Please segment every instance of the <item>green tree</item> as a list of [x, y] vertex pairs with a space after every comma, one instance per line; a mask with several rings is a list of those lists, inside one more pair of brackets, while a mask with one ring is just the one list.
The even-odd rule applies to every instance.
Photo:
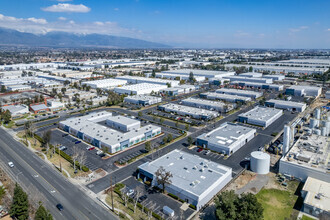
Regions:
[[155, 78], [156, 76], [155, 70], [153, 68], [152, 72], [151, 77]]
[[251, 65], [249, 68], [249, 72], [253, 72], [253, 67]]
[[187, 139], [188, 145], [191, 146], [193, 142], [193, 139], [190, 135]]
[[164, 118], [160, 118], [160, 123], [163, 123], [164, 122]]
[[165, 188], [166, 184], [170, 184], [172, 183], [171, 178], [174, 176], [170, 173], [172, 172], [167, 171], [162, 167], [164, 166], [160, 166], [158, 170], [155, 172], [155, 176], [157, 180], [157, 183], [160, 185], [162, 185], [162, 191], [165, 192]]
[[188, 132], [189, 130], [190, 126], [187, 124], [186, 123], [185, 128]]
[[48, 211], [41, 203], [40, 201], [39, 206], [35, 214], [35, 218], [33, 219], [38, 220], [53, 220], [53, 218], [49, 211]]
[[173, 139], [173, 138], [172, 134], [168, 134], [167, 138], [167, 142], [171, 142]]
[[145, 150], [149, 152], [151, 151], [151, 143], [152, 142], [148, 141], [146, 142], [145, 143]]
[[22, 220], [28, 219], [29, 215], [29, 206], [28, 197], [27, 195], [20, 186], [16, 183], [14, 191], [13, 199], [11, 207], [9, 212], [11, 217], [15, 219]]
[[6, 190], [4, 186], [0, 186], [0, 202], [4, 196], [6, 192]]
[[4, 113], [3, 111], [2, 118], [5, 124], [8, 124], [11, 120], [11, 114], [9, 110], [6, 110]]
[[179, 126], [179, 122], [177, 121], [176, 120], [175, 126], [178, 127]]
[[141, 111], [138, 112], [138, 117], [142, 117], [142, 115], [143, 115]]
[[5, 93], [6, 92], [6, 88], [3, 84], [1, 87], [1, 93]]
[[190, 72], [189, 75], [189, 79], [188, 79], [190, 83], [193, 83], [197, 80], [195, 80], [193, 72]]

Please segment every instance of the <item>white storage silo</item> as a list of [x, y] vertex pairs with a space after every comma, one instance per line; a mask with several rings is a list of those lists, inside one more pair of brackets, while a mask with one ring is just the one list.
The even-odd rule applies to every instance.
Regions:
[[319, 120], [315, 119], [311, 118], [313, 119], [310, 119], [310, 128], [312, 128], [312, 129], [319, 126]]
[[267, 174], [269, 173], [270, 165], [270, 157], [268, 154], [261, 151], [255, 151], [251, 153], [251, 155], [250, 166], [252, 171], [258, 174]]
[[320, 120], [321, 112], [320, 108], [316, 108], [314, 113], [314, 117], [319, 120]]
[[324, 136], [328, 136], [327, 132], [327, 128], [326, 127], [322, 127], [321, 130], [321, 135]]
[[285, 125], [284, 127], [283, 142], [283, 148], [282, 153], [284, 156], [289, 149], [290, 145], [290, 136], [291, 130], [289, 125]]

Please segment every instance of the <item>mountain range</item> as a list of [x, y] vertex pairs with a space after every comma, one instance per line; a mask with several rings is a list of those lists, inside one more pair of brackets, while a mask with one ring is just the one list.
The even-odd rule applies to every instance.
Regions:
[[69, 48], [91, 48], [91, 47], [108, 48], [170, 48], [170, 46], [159, 43], [151, 42], [143, 40], [126, 37], [115, 36], [98, 34], [92, 34], [80, 35], [71, 33], [63, 32], [49, 32], [43, 35], [38, 35], [30, 33], [20, 32], [12, 29], [0, 28], [0, 46], [16, 46], [39, 47]]

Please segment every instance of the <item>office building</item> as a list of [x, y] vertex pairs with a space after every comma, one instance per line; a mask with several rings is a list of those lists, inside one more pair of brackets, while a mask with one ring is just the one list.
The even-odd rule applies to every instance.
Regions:
[[253, 109], [247, 112], [243, 113], [238, 116], [238, 121], [242, 123], [245, 123], [259, 126], [263, 127], [267, 127], [275, 121], [282, 116], [283, 112], [282, 110], [276, 109], [275, 108], [259, 107], [258, 106]]
[[200, 209], [205, 205], [225, 186], [229, 183], [232, 178], [232, 168], [227, 167], [222, 165], [189, 153], [188, 153], [176, 149], [153, 161], [144, 163], [138, 167], [139, 171], [138, 177], [143, 179], [145, 181], [150, 181], [153, 186], [157, 186], [161, 188], [162, 186], [157, 183], [157, 179], [155, 175], [156, 171], [161, 167], [162, 167], [173, 175], [171, 179], [171, 184], [166, 185], [166, 191], [175, 195], [182, 200], [195, 206], [198, 211]]
[[226, 122], [222, 124], [217, 128], [207, 133], [205, 133], [197, 137], [197, 142], [196, 140], [197, 145], [223, 154], [230, 155], [234, 153], [252, 139], [253, 139], [256, 133], [256, 129], [254, 129], [236, 124]]
[[306, 104], [304, 103], [290, 101], [280, 100], [271, 99], [266, 101], [265, 104], [268, 107], [274, 107], [280, 109], [282, 109], [290, 111], [294, 111], [303, 112], [306, 108]]
[[191, 107], [180, 105], [169, 103], [170, 104], [166, 104], [158, 106], [158, 110], [177, 114], [183, 116], [188, 116], [196, 119], [209, 120], [210, 120], [219, 116], [219, 113], [215, 111], [213, 111]]
[[111, 153], [115, 153], [132, 147], [142, 142], [150, 139], [160, 134], [161, 132], [161, 128], [153, 125], [149, 125], [141, 127], [140, 121], [120, 116], [112, 116], [112, 113], [101, 111], [103, 112], [94, 113], [79, 117], [67, 119], [67, 120], [60, 122], [59, 127], [65, 131], [97, 147], [106, 150]]

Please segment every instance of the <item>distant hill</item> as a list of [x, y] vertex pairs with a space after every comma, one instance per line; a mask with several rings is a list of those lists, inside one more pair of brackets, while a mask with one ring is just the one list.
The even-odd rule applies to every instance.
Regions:
[[39, 47], [63, 47], [76, 48], [91, 47], [124, 48], [170, 48], [170, 46], [162, 44], [131, 38], [97, 34], [92, 34], [82, 35], [74, 34], [63, 32], [50, 32], [44, 35], [37, 35], [29, 33], [20, 32], [15, 30], [10, 29], [0, 28], [0, 45], [22, 46]]

